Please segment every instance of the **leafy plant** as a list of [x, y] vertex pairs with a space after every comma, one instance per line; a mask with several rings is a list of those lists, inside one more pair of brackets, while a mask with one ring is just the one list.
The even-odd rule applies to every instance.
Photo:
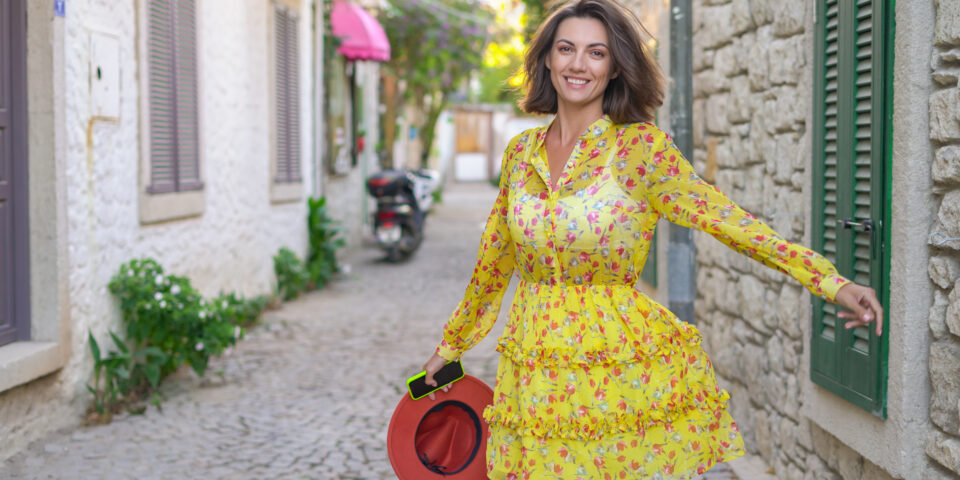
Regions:
[[182, 365], [187, 364], [200, 376], [204, 375], [210, 358], [221, 353], [243, 336], [242, 325], [253, 323], [267, 302], [261, 297], [246, 301], [235, 294], [222, 295], [211, 302], [206, 301], [192, 285], [188, 278], [166, 274], [154, 259], [136, 259], [122, 265], [118, 274], [114, 275], [109, 284], [110, 291], [119, 299], [125, 338], [108, 331], [116, 349], [104, 355], [91, 331], [87, 336], [94, 362], [93, 383], [86, 386], [94, 397], [94, 409], [101, 415], [116, 412], [121, 405], [136, 401], [161, 383], [163, 379]]
[[308, 199], [308, 227], [309, 249], [307, 260], [307, 269], [314, 288], [322, 288], [339, 269], [336, 257], [336, 251], [345, 245], [344, 239], [339, 237], [340, 231], [337, 222], [328, 215], [325, 197]]
[[277, 278], [278, 292], [281, 298], [288, 300], [295, 298], [304, 292], [324, 287], [339, 270], [335, 252], [346, 244], [341, 237], [338, 223], [329, 216], [325, 197], [308, 199], [308, 235], [309, 249], [306, 262], [302, 261], [293, 251], [285, 247], [280, 249], [274, 257], [274, 267]]
[[304, 262], [291, 250], [283, 246], [273, 258], [274, 264], [274, 269], [277, 279], [277, 287], [279, 296], [284, 300], [291, 300], [307, 290], [310, 283], [310, 275]]

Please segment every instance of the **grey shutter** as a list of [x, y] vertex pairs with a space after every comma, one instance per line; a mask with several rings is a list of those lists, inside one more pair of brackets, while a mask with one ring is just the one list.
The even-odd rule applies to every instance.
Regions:
[[27, 195], [26, 105], [25, 68], [25, 17], [23, 0], [13, 0], [0, 3], [0, 345], [29, 339], [29, 301]]
[[151, 193], [164, 193], [176, 191], [177, 186], [177, 174], [176, 163], [177, 147], [174, 78], [175, 80], [175, 60], [173, 52], [174, 36], [174, 0], [148, 0], [146, 8], [147, 22], [147, 65], [149, 106], [150, 156], [150, 185], [147, 190]]
[[299, 83], [299, 58], [297, 17], [285, 7], [278, 5], [275, 8], [275, 68], [276, 142], [275, 146], [276, 168], [274, 173], [275, 183], [301, 182], [300, 164]]
[[199, 133], [198, 96], [197, 86], [198, 82], [196, 28], [196, 9], [195, 0], [178, 0], [176, 10], [175, 23], [176, 99], [177, 144], [177, 163], [178, 191], [194, 190], [202, 188], [199, 160]]
[[150, 193], [164, 193], [202, 188], [199, 164], [199, 126], [197, 84], [196, 8], [194, 0], [147, 0], [147, 66], [150, 119]]

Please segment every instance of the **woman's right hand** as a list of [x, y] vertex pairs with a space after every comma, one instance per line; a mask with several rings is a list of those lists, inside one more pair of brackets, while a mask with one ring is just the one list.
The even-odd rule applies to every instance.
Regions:
[[[433, 377], [442, 367], [448, 363], [447, 360], [435, 353], [434, 353], [424, 365], [422, 370], [426, 370], [425, 383], [430, 386], [436, 386], [437, 384]], [[451, 385], [449, 384], [443, 387], [444, 392], [449, 391]], [[435, 394], [430, 392], [429, 396], [430, 400], [435, 400]]]

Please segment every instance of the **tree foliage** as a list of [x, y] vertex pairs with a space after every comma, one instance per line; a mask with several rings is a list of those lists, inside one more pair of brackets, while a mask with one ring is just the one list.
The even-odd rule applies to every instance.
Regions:
[[436, 120], [449, 101], [450, 95], [459, 88], [472, 72], [482, 65], [484, 48], [490, 36], [488, 28], [494, 17], [487, 6], [477, 0], [394, 0], [381, 12], [380, 20], [390, 41], [391, 59], [386, 65], [386, 71], [405, 83], [403, 101], [408, 102], [424, 113], [423, 121], [414, 125], [421, 133], [426, 153], [432, 143]]

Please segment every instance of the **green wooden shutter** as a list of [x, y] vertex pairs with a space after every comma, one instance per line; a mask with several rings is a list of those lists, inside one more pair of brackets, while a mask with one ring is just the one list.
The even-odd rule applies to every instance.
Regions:
[[[814, 246], [836, 265], [841, 274], [859, 283], [872, 286], [887, 306], [886, 224], [888, 219], [887, 198], [891, 100], [889, 91], [892, 41], [891, 7], [886, 0], [818, 0], [816, 58], [815, 71], [813, 236]], [[811, 362], [811, 380], [876, 415], [885, 417], [886, 337], [877, 338], [872, 328], [862, 327], [851, 330], [843, 328], [844, 321], [836, 316], [838, 307], [814, 297]]]

